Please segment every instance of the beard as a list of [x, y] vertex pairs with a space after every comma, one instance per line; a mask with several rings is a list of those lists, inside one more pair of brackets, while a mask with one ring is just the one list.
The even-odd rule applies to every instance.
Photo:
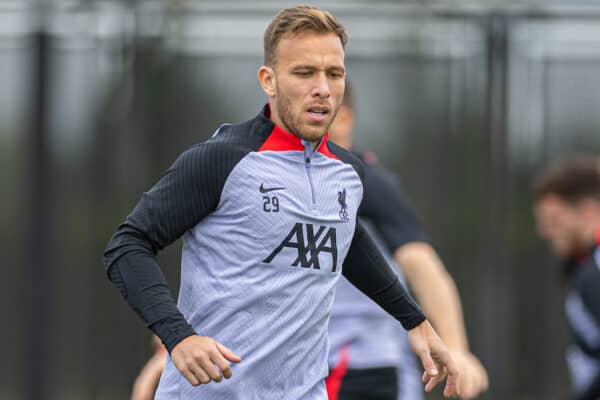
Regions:
[[325, 134], [331, 123], [335, 114], [333, 112], [333, 116], [326, 125], [318, 126], [312, 126], [301, 121], [302, 115], [294, 115], [292, 108], [292, 103], [289, 97], [279, 88], [277, 88], [277, 95], [275, 98], [275, 104], [280, 118], [284, 126], [282, 128], [291, 133], [305, 140], [312, 142], [320, 140]]

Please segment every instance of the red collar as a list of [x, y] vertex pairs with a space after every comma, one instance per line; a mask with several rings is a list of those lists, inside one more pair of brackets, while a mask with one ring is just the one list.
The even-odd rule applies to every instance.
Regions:
[[[304, 151], [304, 145], [299, 137], [285, 130], [278, 125], [274, 125], [273, 129], [258, 151]], [[333, 159], [338, 159], [338, 157], [331, 153], [327, 144], [329, 140], [329, 134], [327, 131], [315, 151]], [[270, 119], [270, 106], [268, 103], [265, 109], [265, 117]]]

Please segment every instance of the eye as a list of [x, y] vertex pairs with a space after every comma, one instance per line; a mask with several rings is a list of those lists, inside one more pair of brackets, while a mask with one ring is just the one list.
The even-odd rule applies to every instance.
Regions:
[[344, 75], [342, 72], [334, 71], [333, 71], [329, 73], [329, 75], [330, 77], [336, 79], [340, 79], [344, 77]]
[[309, 71], [296, 71], [294, 74], [300, 77], [310, 77], [312, 73]]

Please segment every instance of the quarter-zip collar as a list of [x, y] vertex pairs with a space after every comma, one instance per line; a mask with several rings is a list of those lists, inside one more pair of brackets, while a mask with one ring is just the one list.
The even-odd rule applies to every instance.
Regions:
[[328, 138], [329, 134], [327, 132], [324, 137], [322, 137], [318, 144], [318, 145], [313, 147], [313, 143], [309, 141], [302, 139], [301, 138], [301, 142], [304, 148], [304, 156], [305, 160], [310, 160], [315, 152], [318, 152], [322, 147], [324, 143]]
[[329, 158], [338, 159], [329, 149], [328, 145], [329, 135], [327, 131], [314, 150], [311, 142], [304, 140], [297, 136], [274, 124], [270, 119], [270, 107], [268, 102], [257, 117], [257, 121], [256, 128], [261, 131], [259, 134], [266, 136], [266, 140], [258, 151], [303, 151], [305, 160], [311, 158], [316, 151]]

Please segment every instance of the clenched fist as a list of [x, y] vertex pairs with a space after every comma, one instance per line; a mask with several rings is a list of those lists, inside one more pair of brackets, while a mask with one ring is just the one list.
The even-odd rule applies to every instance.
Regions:
[[232, 375], [232, 371], [230, 362], [238, 363], [242, 360], [229, 349], [220, 343], [209, 337], [193, 335], [184, 339], [175, 346], [171, 352], [171, 357], [174, 364], [191, 385], [196, 386], [209, 383], [211, 381], [220, 382], [224, 376], [228, 380]]

